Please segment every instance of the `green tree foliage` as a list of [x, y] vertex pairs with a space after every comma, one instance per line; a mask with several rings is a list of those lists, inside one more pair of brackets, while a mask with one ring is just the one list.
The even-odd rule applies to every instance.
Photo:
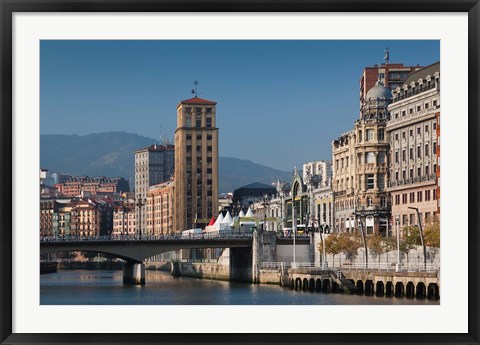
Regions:
[[385, 238], [378, 234], [374, 234], [367, 237], [367, 245], [371, 253], [372, 253], [377, 257], [379, 262], [380, 262], [380, 258], [381, 254], [384, 254], [388, 249], [387, 243]]

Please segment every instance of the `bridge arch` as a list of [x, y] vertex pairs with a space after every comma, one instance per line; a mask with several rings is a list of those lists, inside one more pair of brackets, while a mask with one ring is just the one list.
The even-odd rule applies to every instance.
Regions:
[[413, 282], [409, 281], [411, 282], [408, 282], [406, 287], [405, 296], [406, 298], [413, 299], [415, 296], [415, 288]]
[[364, 285], [362, 280], [358, 280], [356, 284], [357, 289], [357, 293], [359, 294], [363, 294], [364, 292]]
[[430, 283], [428, 286], [428, 292], [427, 290], [428, 295], [427, 296], [429, 300], [437, 300], [440, 298], [439, 293], [439, 288], [437, 284], [435, 283]]
[[376, 296], [379, 297], [383, 297], [385, 293], [385, 287], [383, 281], [377, 281], [375, 290], [376, 292]]
[[295, 290], [299, 290], [303, 287], [302, 286], [301, 278], [296, 278], [295, 283]]
[[394, 289], [393, 284], [391, 281], [389, 281], [386, 283], [385, 292], [385, 296], [388, 297], [393, 297], [394, 293]]
[[307, 291], [308, 289], [308, 280], [309, 279], [305, 278], [303, 280], [303, 286], [302, 284], [303, 291]]
[[395, 297], [400, 298], [400, 297], [404, 297], [404, 284], [401, 282], [397, 282], [395, 285]]
[[374, 291], [373, 282], [372, 280], [366, 280], [365, 285], [365, 295], [369, 296], [373, 295]]
[[311, 278], [309, 282], [309, 291], [312, 292], [315, 290], [315, 279], [313, 278]]
[[321, 292], [322, 288], [322, 284], [321, 279], [317, 278], [319, 279], [316, 280], [315, 289], [317, 292]]
[[416, 290], [416, 298], [419, 299], [425, 299], [426, 297], [426, 287], [424, 283], [423, 282], [419, 282], [417, 285]]
[[323, 292], [330, 292], [330, 280], [328, 279], [324, 279], [323, 282]]

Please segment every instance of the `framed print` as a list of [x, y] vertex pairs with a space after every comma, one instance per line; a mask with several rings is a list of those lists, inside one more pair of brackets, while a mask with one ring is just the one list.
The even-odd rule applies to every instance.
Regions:
[[246, 2], [90, 1], [28, 2], [1, 0], [1, 164], [1, 301], [0, 338], [2, 344], [79, 343], [91, 344], [246, 343], [419, 343], [478, 344], [478, 237], [474, 215], [478, 212], [476, 176], [478, 155], [478, 20], [479, 2], [426, 1], [414, 3], [379, 1]]

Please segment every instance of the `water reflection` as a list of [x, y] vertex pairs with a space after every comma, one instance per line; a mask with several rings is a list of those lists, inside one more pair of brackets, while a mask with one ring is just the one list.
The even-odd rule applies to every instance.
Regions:
[[269, 285], [257, 285], [244, 283], [197, 279], [184, 277], [172, 277], [168, 272], [154, 271], [146, 271], [146, 286], [123, 285], [122, 271], [63, 270], [53, 274], [45, 274], [40, 276], [40, 301], [42, 305], [82, 305], [86, 304], [99, 305], [245, 305], [343, 305], [364, 304], [407, 305], [438, 305], [440, 301], [418, 300], [412, 299], [325, 293], [292, 291], [279, 286]]

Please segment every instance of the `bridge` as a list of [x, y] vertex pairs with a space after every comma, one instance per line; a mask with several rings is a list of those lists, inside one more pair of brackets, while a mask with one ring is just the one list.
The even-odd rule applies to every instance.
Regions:
[[[145, 284], [145, 269], [144, 260], [155, 255], [181, 249], [224, 248], [230, 248], [230, 266], [238, 268], [250, 268], [250, 273], [254, 275], [262, 261], [273, 261], [277, 245], [290, 245], [294, 242], [292, 238], [277, 238], [275, 233], [271, 232], [257, 231], [253, 233], [201, 234], [185, 237], [175, 235], [155, 237], [139, 238], [105, 237], [83, 239], [75, 238], [66, 239], [60, 238], [41, 238], [40, 243], [40, 254], [44, 255], [50, 253], [72, 251], [82, 251], [106, 254], [125, 260], [123, 271], [123, 282], [129, 284]], [[295, 238], [298, 244], [311, 242], [309, 238]], [[252, 280], [256, 280], [253, 275]]]

